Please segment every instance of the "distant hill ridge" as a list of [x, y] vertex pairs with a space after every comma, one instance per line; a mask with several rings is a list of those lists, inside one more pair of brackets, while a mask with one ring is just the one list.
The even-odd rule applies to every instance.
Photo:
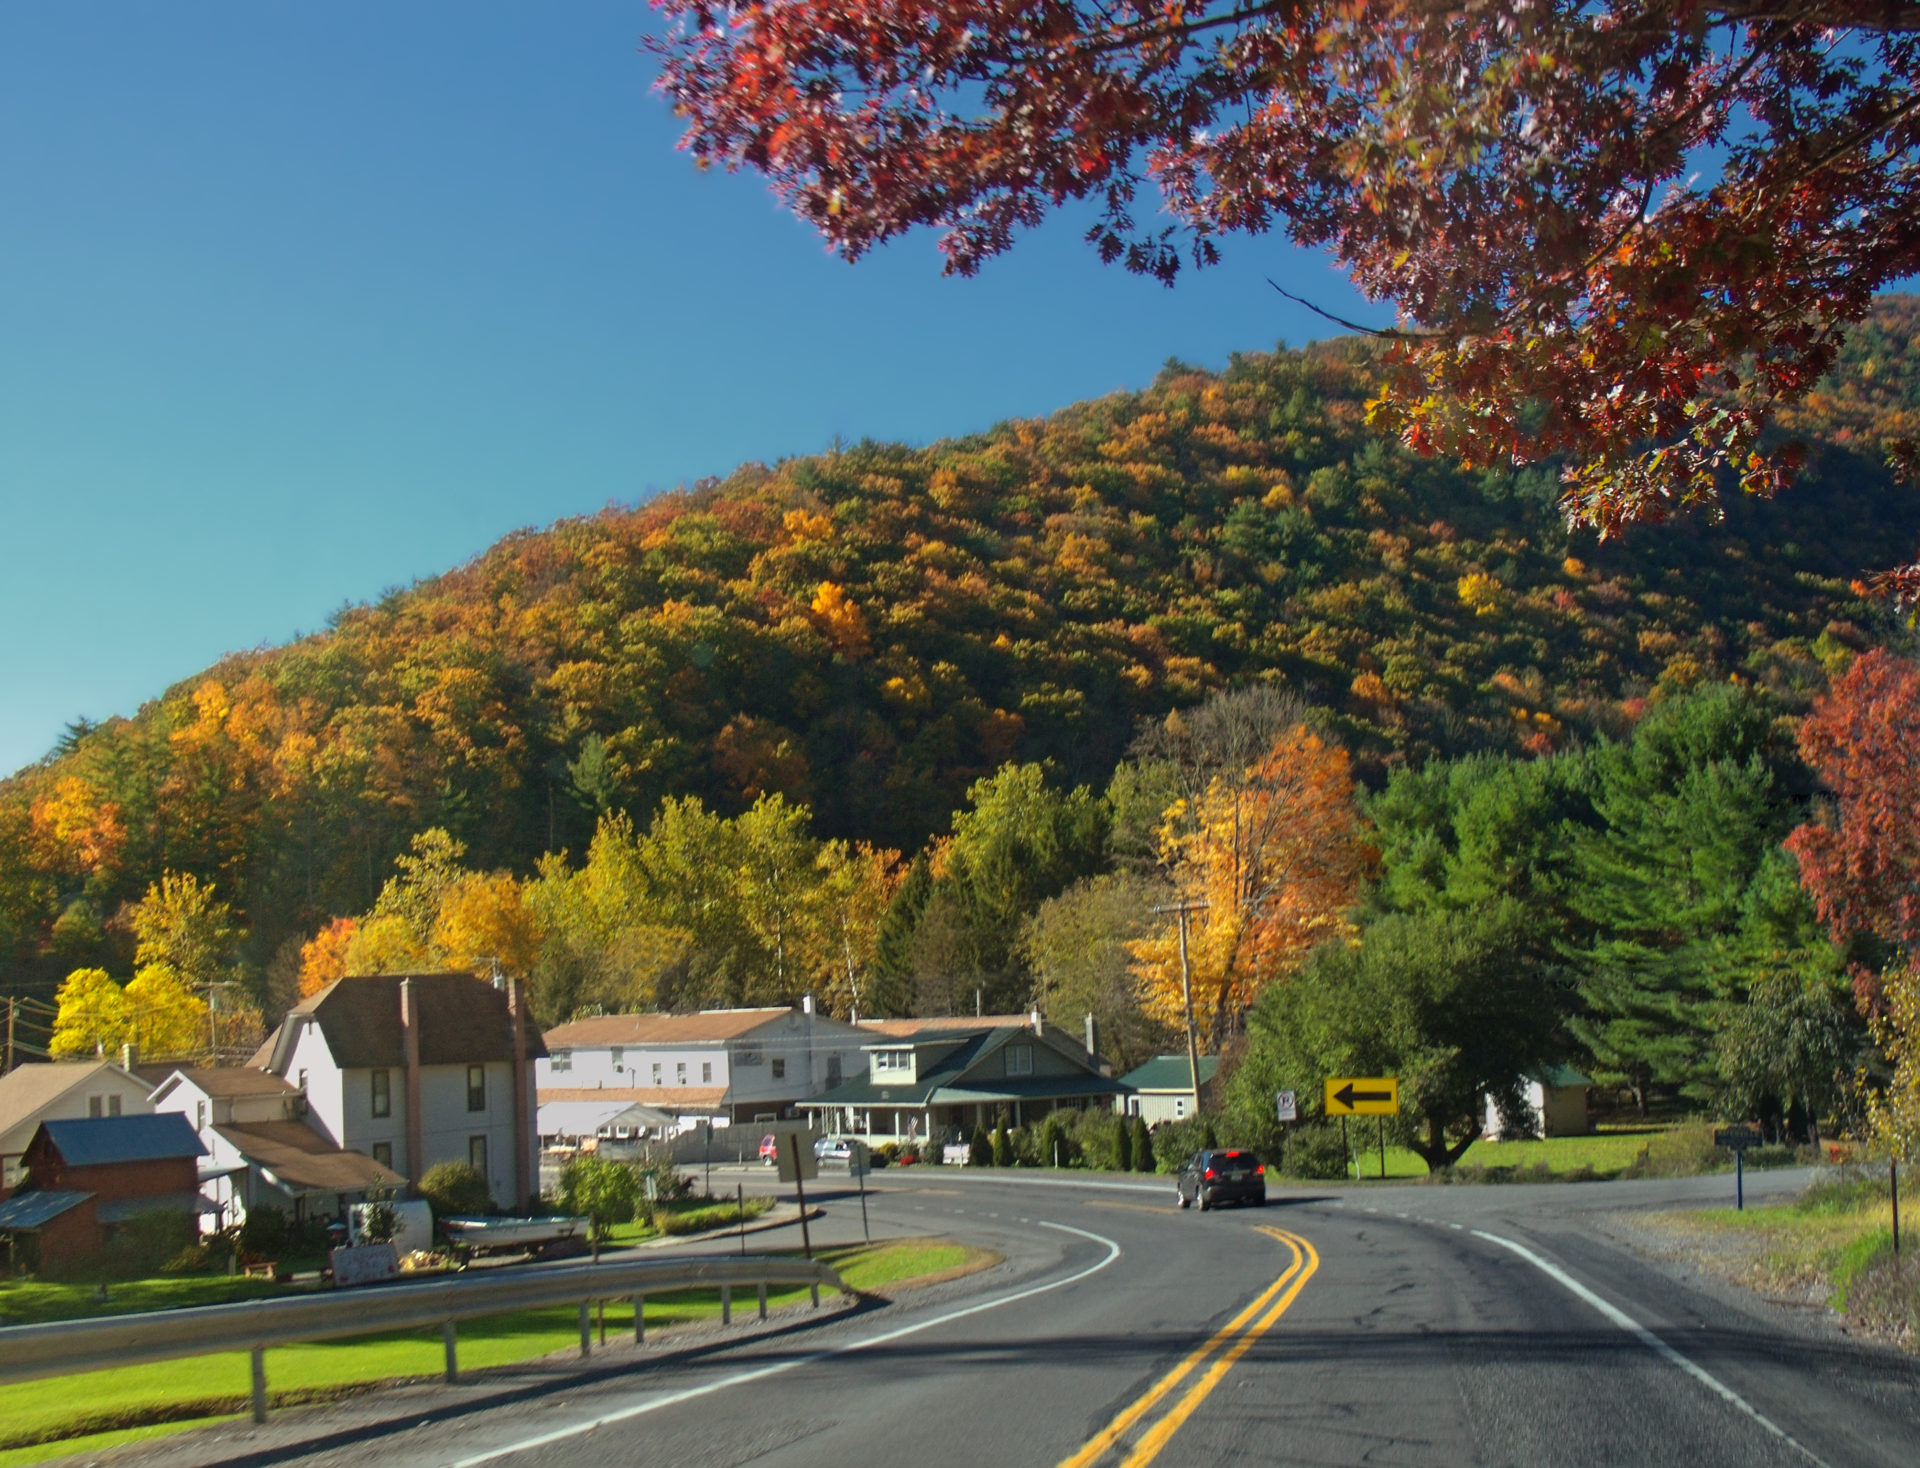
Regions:
[[1153, 385], [916, 449], [879, 442], [737, 470], [724, 480], [506, 538], [467, 565], [337, 616], [329, 630], [284, 647], [231, 656], [127, 717], [75, 734], [43, 762], [0, 784], [0, 948], [15, 975], [64, 972], [60, 924], [80, 901], [99, 918], [169, 868], [211, 878], [247, 921], [255, 962], [332, 914], [364, 910], [413, 832], [442, 825], [467, 843], [472, 864], [526, 870], [544, 849], [582, 848], [601, 809], [628, 808], [643, 824], [662, 795], [691, 793], [730, 811], [773, 789], [814, 808], [816, 830], [912, 849], [945, 825], [970, 782], [1009, 759], [1053, 761], [1065, 781], [1104, 779], [1139, 723], [1234, 680], [1276, 678], [1321, 703], [1371, 779], [1393, 762], [1481, 747], [1543, 750], [1625, 727], [1659, 689], [1737, 676], [1774, 689], [1790, 712], [1822, 686], [1827, 664], [1870, 641], [1886, 611], [1855, 596], [1848, 581], [1920, 548], [1920, 508], [1862, 445], [1907, 421], [1920, 397], [1914, 354], [1920, 302], [1898, 297], [1858, 334], [1830, 388], [1794, 417], [1795, 430], [1823, 440], [1801, 487], [1774, 504], [1733, 504], [1724, 524], [1655, 528], [1605, 548], [1563, 528], [1552, 470], [1476, 475], [1414, 457], [1364, 428], [1370, 357], [1352, 340], [1235, 359], [1219, 374], [1170, 363]]

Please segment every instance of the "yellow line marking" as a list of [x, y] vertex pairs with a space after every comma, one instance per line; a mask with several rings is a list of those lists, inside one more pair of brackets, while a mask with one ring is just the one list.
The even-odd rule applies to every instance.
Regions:
[[1305, 1261], [1282, 1296], [1259, 1322], [1245, 1331], [1170, 1411], [1144, 1436], [1135, 1452], [1124, 1461], [1122, 1468], [1141, 1468], [1150, 1463], [1237, 1361], [1288, 1309], [1318, 1268], [1318, 1254], [1306, 1239], [1262, 1226], [1261, 1230], [1305, 1252]]
[[1086, 1468], [1101, 1456], [1212, 1353], [1257, 1316], [1289, 1283], [1304, 1265], [1301, 1249], [1289, 1237], [1262, 1225], [1259, 1230], [1281, 1239], [1293, 1253], [1292, 1263], [1267, 1289], [1201, 1346], [1191, 1353], [1164, 1376], [1146, 1393], [1125, 1409], [1079, 1450], [1059, 1464], [1057, 1468]]

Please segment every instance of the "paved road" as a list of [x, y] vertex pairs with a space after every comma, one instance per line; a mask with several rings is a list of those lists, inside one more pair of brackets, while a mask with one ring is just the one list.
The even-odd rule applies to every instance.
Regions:
[[[720, 1337], [689, 1353], [610, 1351], [587, 1369], [556, 1363], [451, 1387], [409, 1388], [249, 1427], [214, 1429], [134, 1453], [140, 1464], [498, 1464], [513, 1468], [656, 1462], [682, 1468], [869, 1464], [1132, 1464], [1235, 1460], [1295, 1464], [1842, 1465], [1920, 1463], [1920, 1377], [1911, 1361], [1843, 1337], [1825, 1319], [1778, 1309], [1633, 1255], [1607, 1236], [1606, 1215], [1646, 1205], [1722, 1200], [1728, 1180], [1497, 1188], [1357, 1187], [1277, 1191], [1269, 1208], [1178, 1213], [1164, 1185], [1113, 1180], [1107, 1185], [948, 1170], [879, 1174], [869, 1204], [876, 1235], [944, 1234], [993, 1247], [1007, 1259], [991, 1273], [812, 1322]], [[858, 1235], [858, 1202], [827, 1185], [816, 1239]], [[1752, 1179], [1748, 1196], [1775, 1194], [1797, 1181], [1776, 1175]], [[755, 1170], [716, 1170], [715, 1183], [767, 1184]]]

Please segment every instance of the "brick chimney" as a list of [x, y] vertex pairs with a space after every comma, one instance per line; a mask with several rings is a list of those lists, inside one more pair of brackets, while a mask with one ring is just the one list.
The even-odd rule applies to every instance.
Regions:
[[410, 1182], [417, 1184], [422, 1176], [423, 1130], [421, 1109], [420, 1038], [420, 1016], [411, 978], [402, 978], [399, 986], [400, 1022], [403, 1033], [406, 1155], [404, 1173]]

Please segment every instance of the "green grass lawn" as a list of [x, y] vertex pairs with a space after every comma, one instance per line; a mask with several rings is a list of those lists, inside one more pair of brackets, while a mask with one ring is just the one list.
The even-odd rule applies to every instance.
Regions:
[[105, 1301], [98, 1299], [94, 1284], [44, 1283], [33, 1279], [0, 1281], [0, 1316], [6, 1324], [27, 1324], [266, 1298], [297, 1292], [297, 1288], [264, 1279], [223, 1276], [166, 1277], [109, 1284]]
[[[0, 1451], [0, 1468], [72, 1451], [78, 1437], [120, 1440], [129, 1429], [149, 1435], [244, 1411], [251, 1383], [246, 1353], [227, 1353], [0, 1387]], [[367, 1383], [440, 1375], [445, 1362], [438, 1328], [282, 1348], [266, 1353], [270, 1398], [279, 1405], [318, 1400]], [[463, 1371], [511, 1364], [578, 1347], [577, 1310], [569, 1306], [463, 1321], [459, 1328], [459, 1359]], [[993, 1255], [937, 1240], [913, 1240], [817, 1251], [857, 1291], [992, 1260]], [[718, 1317], [719, 1290], [709, 1289], [646, 1299], [648, 1330]], [[608, 1301], [603, 1315], [607, 1337], [632, 1336], [632, 1307], [627, 1301]], [[769, 1291], [769, 1306], [775, 1308], [807, 1301], [806, 1288]], [[736, 1292], [735, 1307], [751, 1312], [756, 1304], [752, 1290]]]
[[[1530, 1141], [1475, 1141], [1456, 1166], [1463, 1170], [1504, 1169], [1548, 1179], [1589, 1171], [1599, 1177], [1615, 1175], [1630, 1164], [1650, 1144], [1657, 1148], [1673, 1129], [1637, 1127], [1605, 1130], [1590, 1135]], [[1381, 1153], [1370, 1126], [1363, 1123], [1355, 1126], [1352, 1135], [1358, 1181], [1375, 1181], [1381, 1178]], [[1424, 1161], [1414, 1151], [1390, 1143], [1385, 1149], [1386, 1180], [1425, 1179], [1430, 1174]]]

